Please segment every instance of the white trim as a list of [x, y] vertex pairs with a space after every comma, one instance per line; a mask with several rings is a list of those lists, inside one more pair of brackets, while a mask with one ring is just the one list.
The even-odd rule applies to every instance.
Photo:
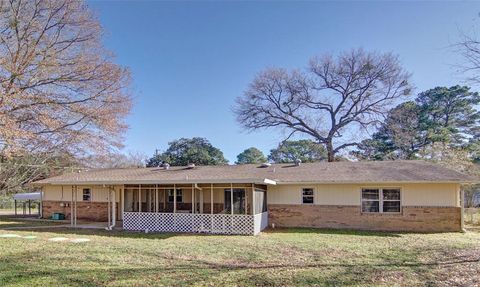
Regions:
[[[82, 189], [82, 200], [80, 201], [85, 202], [93, 202], [93, 188], [89, 187], [84, 187], [80, 188]], [[89, 200], [84, 200], [84, 191], [88, 189], [89, 191]]]
[[[362, 186], [364, 187], [360, 187], [360, 210], [362, 214], [402, 214], [403, 201], [402, 188], [398, 186]], [[383, 202], [385, 201], [399, 201], [400, 203], [399, 212], [383, 212]], [[383, 197], [383, 190], [386, 189], [398, 189], [400, 193], [400, 200], [384, 200]], [[363, 201], [378, 201], [379, 203], [379, 211], [377, 212], [373, 212], [363, 211]], [[368, 200], [370, 199], [364, 200], [363, 197], [363, 190], [365, 189], [375, 189], [379, 191], [378, 196], [378, 200]]]
[[[301, 187], [300, 190], [300, 204], [303, 205], [315, 205], [317, 203], [316, 200], [316, 191], [315, 187], [305, 186], [307, 187]], [[311, 203], [304, 203], [303, 200], [304, 195], [303, 194], [304, 189], [312, 189], [313, 193], [312, 198], [313, 196], [313, 202]]]
[[350, 181], [345, 181], [276, 181], [276, 185], [317, 185], [352, 184], [358, 184], [363, 185], [374, 184], [378, 185], [399, 184], [464, 184], [471, 183], [473, 182], [459, 181], [441, 181], [443, 180], [435, 181], [371, 181], [367, 182], [359, 181]]
[[273, 180], [265, 178], [253, 178], [251, 179], [230, 179], [214, 180], [210, 179], [192, 180], [160, 180], [162, 179], [154, 180], [143, 180], [107, 181], [61, 181], [49, 183], [31, 183], [34, 185], [85, 185], [119, 185], [123, 184], [127, 185], [148, 184], [195, 184], [226, 183], [250, 183], [261, 184], [274, 185], [278, 183]]

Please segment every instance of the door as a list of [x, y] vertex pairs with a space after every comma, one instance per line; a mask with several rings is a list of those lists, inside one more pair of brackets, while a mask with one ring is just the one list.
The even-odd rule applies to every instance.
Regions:
[[[233, 214], [245, 214], [245, 190], [243, 189], [233, 189]], [[225, 189], [224, 192], [224, 199], [225, 213], [227, 214], [231, 214], [232, 207], [231, 204], [232, 203], [231, 198], [231, 190], [229, 189]]]

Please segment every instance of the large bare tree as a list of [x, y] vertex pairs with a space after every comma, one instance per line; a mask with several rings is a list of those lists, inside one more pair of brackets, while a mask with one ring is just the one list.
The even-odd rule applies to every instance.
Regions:
[[5, 155], [29, 152], [40, 153], [55, 151], [62, 151], [74, 155], [108, 150], [121, 146], [121, 136], [126, 128], [124, 120], [131, 107], [131, 100], [128, 89], [130, 80], [129, 71], [113, 62], [113, 55], [102, 46], [102, 27], [83, 1], [57, 0], [8, 0], [0, 1], [0, 151]]
[[[366, 52], [360, 49], [343, 53], [334, 58], [331, 54], [311, 59], [308, 70], [304, 71], [295, 70], [291, 71], [273, 68], [260, 73], [251, 84], [243, 96], [237, 99], [235, 110], [239, 123], [245, 128], [251, 130], [266, 128], [282, 128], [289, 132], [289, 136], [298, 133], [311, 137], [319, 143], [325, 145], [328, 155], [328, 161], [334, 161], [336, 154], [343, 149], [357, 145], [361, 137], [357, 135], [360, 129], [366, 129], [382, 120], [383, 115], [394, 105], [398, 103], [399, 98], [407, 96], [410, 92], [409, 75], [401, 66], [397, 57], [389, 53]], [[350, 131], [350, 137], [345, 136]], [[356, 135], [352, 136], [352, 130]]]

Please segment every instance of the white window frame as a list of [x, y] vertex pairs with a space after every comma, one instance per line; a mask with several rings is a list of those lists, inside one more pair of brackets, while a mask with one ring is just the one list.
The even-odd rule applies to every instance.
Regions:
[[[300, 203], [303, 205], [314, 205], [316, 203], [315, 194], [315, 188], [311, 187], [302, 187], [300, 191]], [[303, 203], [304, 195], [303, 193], [305, 189], [311, 189], [313, 193], [311, 197], [312, 197], [313, 201], [312, 203]]]
[[[384, 186], [382, 187], [362, 187], [360, 190], [360, 207], [361, 213], [370, 214], [401, 214], [402, 212], [402, 206], [403, 208], [402, 200], [403, 196], [402, 195], [402, 188], [397, 186]], [[399, 190], [400, 194], [400, 199], [398, 200], [384, 200], [383, 197], [383, 190], [386, 189], [395, 189]], [[397, 212], [384, 212], [383, 209], [383, 202], [385, 201], [399, 201], [400, 205], [399, 211]], [[379, 201], [379, 212], [377, 212], [363, 211], [363, 202], [365, 201]], [[363, 197], [363, 190], [366, 189], [377, 189], [379, 192], [379, 199], [377, 200], [368, 199], [364, 200]]]
[[[93, 189], [89, 187], [85, 187], [83, 188], [82, 189], [82, 201], [86, 202], [90, 202], [92, 201], [93, 193]], [[88, 189], [89, 191], [89, 200], [84, 200], [84, 191]]]

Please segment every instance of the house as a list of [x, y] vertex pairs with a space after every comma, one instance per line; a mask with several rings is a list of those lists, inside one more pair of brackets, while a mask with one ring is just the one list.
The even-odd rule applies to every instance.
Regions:
[[75, 225], [77, 219], [97, 221], [108, 221], [111, 229], [119, 219], [125, 230], [133, 230], [157, 232], [198, 232], [228, 234], [256, 234], [268, 226], [281, 227], [303, 227], [398, 231], [433, 232], [461, 231], [463, 227], [461, 183], [476, 182], [476, 179], [432, 163], [421, 161], [381, 161], [377, 162], [352, 162], [281, 164], [167, 167], [118, 169], [97, 169], [76, 173], [71, 173], [38, 181], [33, 184], [42, 188], [42, 216], [47, 219], [54, 213], [63, 213]]

